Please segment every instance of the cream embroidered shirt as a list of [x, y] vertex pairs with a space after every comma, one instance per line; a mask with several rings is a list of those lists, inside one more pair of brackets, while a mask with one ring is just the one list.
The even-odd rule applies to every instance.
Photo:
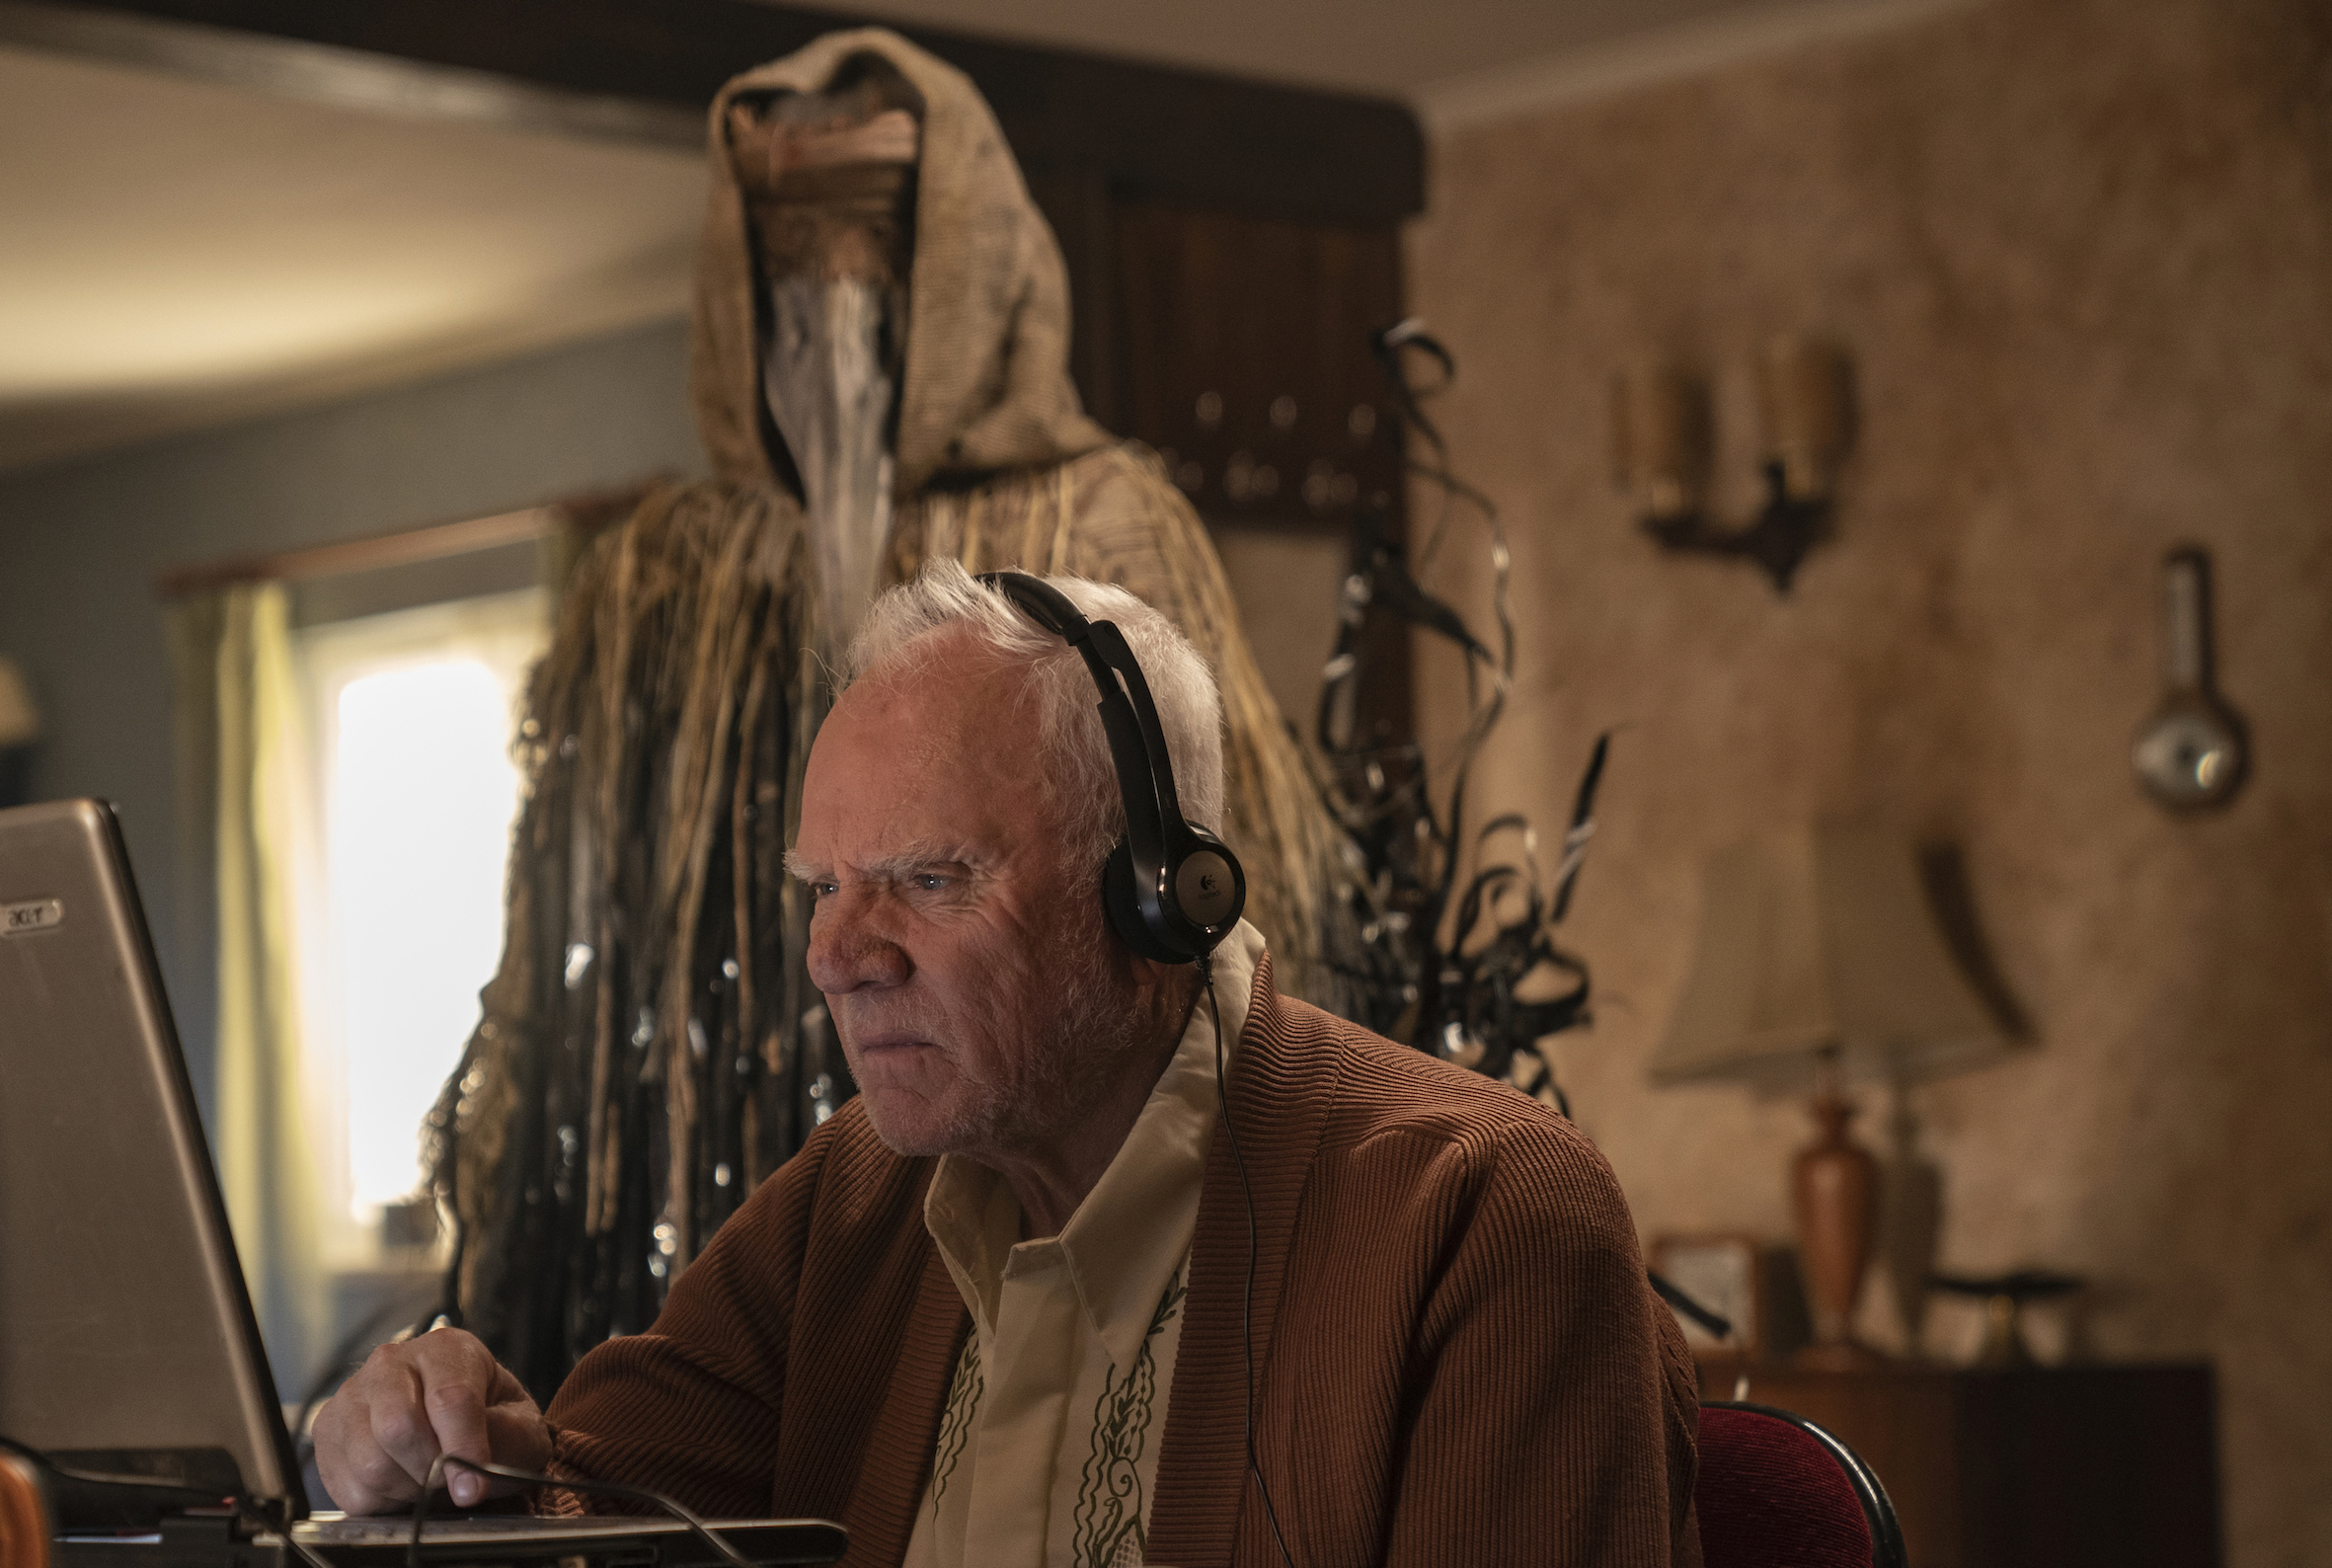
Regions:
[[1203, 994], [1178, 1047], [1117, 1155], [1057, 1236], [1022, 1241], [1019, 1206], [1000, 1177], [966, 1159], [942, 1156], [926, 1198], [925, 1221], [974, 1320], [953, 1379], [904, 1568], [1139, 1568], [1180, 1333], [1189, 1254], [1217, 1103], [1215, 1000], [1219, 1000], [1226, 1066], [1244, 1022], [1264, 939], [1244, 920], [1214, 953], [1212, 1001]]

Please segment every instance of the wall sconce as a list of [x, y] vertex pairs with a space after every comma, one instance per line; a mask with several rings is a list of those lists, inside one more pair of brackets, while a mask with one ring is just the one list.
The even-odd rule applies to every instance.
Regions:
[[1753, 521], [1729, 527], [1712, 521], [1706, 512], [1712, 431], [1706, 388], [1670, 365], [1623, 372], [1613, 383], [1613, 413], [1617, 481], [1638, 509], [1643, 528], [1668, 551], [1743, 556], [1762, 567], [1785, 594], [1796, 570], [1814, 544], [1827, 535], [1835, 472], [1850, 443], [1850, 398], [1846, 358], [1832, 348], [1796, 337], [1773, 340], [1759, 358], [1756, 377], [1768, 498]]

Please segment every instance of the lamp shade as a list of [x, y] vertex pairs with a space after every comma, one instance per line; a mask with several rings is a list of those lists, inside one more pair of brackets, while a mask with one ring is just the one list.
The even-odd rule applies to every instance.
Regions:
[[1944, 944], [1906, 840], [1869, 827], [1825, 825], [1735, 846], [1712, 854], [1705, 869], [1703, 911], [1692, 968], [1650, 1071], [1656, 1082], [1735, 1081], [1778, 1092], [1804, 1085], [1825, 1054], [1834, 1053], [1840, 1068], [1851, 1076], [1925, 1078], [1960, 1070], [1996, 1056], [2007, 1042]]
[[0, 655], [0, 749], [27, 744], [39, 737], [41, 726], [39, 712], [21, 668], [15, 661]]

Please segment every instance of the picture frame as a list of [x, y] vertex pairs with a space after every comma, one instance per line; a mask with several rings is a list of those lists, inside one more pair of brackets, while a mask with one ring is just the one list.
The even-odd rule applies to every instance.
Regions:
[[1759, 1361], [1767, 1356], [1771, 1335], [1770, 1302], [1763, 1245], [1746, 1234], [1670, 1234], [1656, 1238], [1651, 1249], [1651, 1267], [1666, 1280], [1711, 1311], [1731, 1321], [1734, 1331], [1722, 1340], [1683, 1313], [1675, 1313], [1691, 1354], [1701, 1360]]

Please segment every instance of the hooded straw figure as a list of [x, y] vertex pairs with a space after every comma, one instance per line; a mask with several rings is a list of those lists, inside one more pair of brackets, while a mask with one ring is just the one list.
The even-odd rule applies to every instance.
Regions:
[[1249, 868], [1248, 917], [1270, 938], [1283, 990], [1334, 1007], [1342, 1000], [1323, 951], [1339, 907], [1340, 840], [1256, 667], [1205, 527], [1146, 448], [1117, 441], [1083, 415], [1067, 371], [1069, 307], [1063, 262], [989, 110], [966, 76], [886, 31], [837, 33], [729, 83], [712, 105], [711, 195], [693, 308], [693, 404], [718, 479], [661, 490], [595, 545], [571, 580], [552, 649], [533, 675], [519, 744], [530, 786], [510, 860], [505, 954], [462, 1060], [431, 1119], [434, 1188], [460, 1221], [448, 1290], [462, 1319], [541, 1397], [600, 1339], [648, 1326], [670, 1280], [748, 1194], [851, 1090], [840, 1050], [804, 967], [808, 899], [782, 870], [803, 765], [830, 697], [826, 678], [877, 592], [933, 558], [1116, 582], [1170, 615], [1211, 665], [1225, 698], [1230, 839]]

